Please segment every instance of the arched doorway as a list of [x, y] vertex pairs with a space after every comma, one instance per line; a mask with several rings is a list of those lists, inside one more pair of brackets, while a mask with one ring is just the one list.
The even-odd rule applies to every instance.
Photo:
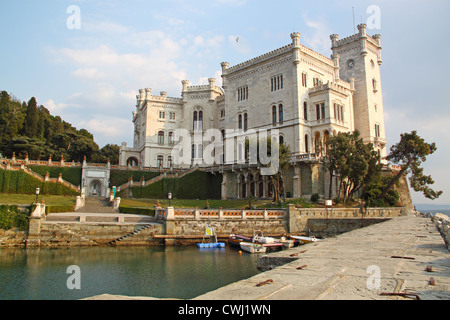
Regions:
[[138, 166], [139, 161], [138, 160], [138, 159], [134, 157], [131, 157], [127, 159], [127, 166], [131, 166], [133, 167]]
[[89, 193], [87, 193], [91, 196], [101, 196], [102, 194], [102, 189], [103, 185], [101, 181], [96, 179], [96, 180], [91, 181], [90, 185], [89, 186]]

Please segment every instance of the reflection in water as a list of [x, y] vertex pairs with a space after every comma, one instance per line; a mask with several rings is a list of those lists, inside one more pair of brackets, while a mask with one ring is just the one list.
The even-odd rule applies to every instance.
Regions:
[[[193, 245], [188, 247], [134, 247], [126, 248], [103, 247], [85, 248], [31, 249], [0, 249], [0, 300], [12, 299], [78, 299], [106, 293], [119, 295], [190, 299], [207, 292], [236, 281], [250, 277], [258, 273], [256, 266], [259, 255], [242, 254], [238, 256], [237, 251], [229, 248], [219, 249], [199, 249]], [[81, 271], [81, 290], [68, 290], [66, 283], [71, 274], [66, 273], [69, 265], [78, 265]]]

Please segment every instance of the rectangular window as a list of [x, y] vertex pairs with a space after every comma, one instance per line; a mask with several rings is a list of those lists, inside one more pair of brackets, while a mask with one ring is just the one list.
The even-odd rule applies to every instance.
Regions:
[[171, 120], [175, 120], [175, 112], [170, 112], [169, 115], [169, 119]]
[[316, 119], [319, 120], [320, 120], [320, 104], [316, 104]]
[[248, 100], [248, 86], [244, 86], [237, 89], [238, 101], [241, 101]]
[[278, 75], [271, 77], [271, 90], [272, 92], [277, 91], [283, 89], [284, 86], [283, 75]]
[[321, 105], [321, 118], [324, 119], [325, 119], [325, 105], [323, 102]]
[[306, 73], [302, 73], [302, 85], [303, 87], [307, 87], [307, 75]]
[[159, 111], [159, 119], [165, 119], [165, 112], [163, 111]]
[[375, 124], [375, 137], [380, 137], [380, 126], [379, 124]]

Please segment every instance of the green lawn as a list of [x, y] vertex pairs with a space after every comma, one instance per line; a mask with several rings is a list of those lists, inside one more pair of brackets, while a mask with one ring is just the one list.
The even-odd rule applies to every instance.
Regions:
[[[18, 205], [28, 205], [34, 202], [36, 197], [35, 195], [12, 194], [8, 194], [0, 193], [0, 204], [9, 205], [7, 204]], [[37, 198], [40, 201], [44, 200], [46, 205], [53, 206], [59, 206], [74, 205], [75, 203], [76, 197], [72, 196], [65, 196], [45, 195], [41, 195]]]

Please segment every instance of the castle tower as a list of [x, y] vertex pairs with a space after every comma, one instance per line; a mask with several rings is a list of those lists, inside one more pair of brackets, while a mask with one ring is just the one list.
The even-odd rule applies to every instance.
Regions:
[[333, 57], [339, 58], [339, 75], [342, 80], [352, 83], [354, 80], [355, 91], [353, 97], [353, 102], [355, 129], [359, 130], [364, 141], [373, 143], [375, 149], [378, 150], [382, 158], [386, 157], [386, 146], [383, 105], [381, 83], [380, 67], [382, 63], [381, 52], [380, 35], [369, 36], [366, 32], [366, 25], [361, 23], [358, 27], [359, 33], [340, 40], [337, 34], [331, 35]]

